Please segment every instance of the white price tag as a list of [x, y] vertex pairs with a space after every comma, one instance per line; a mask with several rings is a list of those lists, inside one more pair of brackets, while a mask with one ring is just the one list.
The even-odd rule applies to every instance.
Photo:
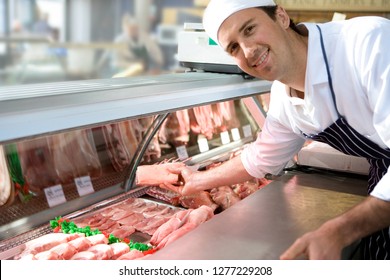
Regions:
[[44, 190], [49, 207], [53, 207], [55, 206], [66, 202], [66, 199], [63, 190], [62, 186], [61, 184], [46, 188]]
[[94, 192], [94, 190], [90, 176], [82, 176], [84, 177], [79, 177], [74, 179], [79, 195], [79, 196], [83, 196]]
[[208, 151], [209, 150], [209, 146], [206, 138], [204, 137], [198, 137], [198, 141], [197, 139], [199, 149], [201, 153], [204, 152]]
[[230, 139], [229, 132], [227, 131], [222, 132], [220, 133], [221, 141], [223, 145], [226, 144], [230, 143]]
[[178, 147], [177, 146], [176, 151], [178, 155], [178, 158], [181, 160], [187, 159], [188, 157], [188, 153], [186, 147], [183, 145]]
[[252, 132], [251, 127], [250, 125], [246, 125], [241, 129], [243, 129], [243, 133], [245, 138], [250, 137], [252, 136]]
[[233, 141], [237, 141], [241, 139], [239, 130], [238, 128], [235, 128], [231, 129], [231, 130]]

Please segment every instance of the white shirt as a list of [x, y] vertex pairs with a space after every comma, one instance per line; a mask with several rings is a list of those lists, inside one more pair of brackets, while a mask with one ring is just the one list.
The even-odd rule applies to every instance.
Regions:
[[[383, 148], [390, 148], [390, 21], [380, 17], [360, 17], [347, 20], [320, 24], [323, 36], [336, 98], [337, 108], [339, 112], [355, 130]], [[330, 91], [326, 69], [321, 49], [319, 32], [314, 23], [304, 23], [309, 30], [308, 47], [308, 58], [305, 82], [305, 95], [304, 99], [289, 96], [289, 87], [277, 81], [272, 84], [270, 106], [265, 124], [257, 138], [241, 155], [242, 162], [248, 173], [255, 177], [262, 178], [268, 173], [278, 174], [282, 171], [286, 164], [302, 147], [305, 141], [300, 132], [316, 134], [322, 131], [333, 123], [338, 118]], [[371, 195], [384, 200], [390, 201], [390, 172], [387, 173], [372, 191]]]

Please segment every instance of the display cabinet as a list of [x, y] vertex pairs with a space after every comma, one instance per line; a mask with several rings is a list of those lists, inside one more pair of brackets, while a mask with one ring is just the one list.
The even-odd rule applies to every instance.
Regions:
[[266, 114], [260, 96], [270, 91], [271, 82], [236, 75], [195, 72], [152, 76], [12, 86], [0, 88], [1, 201], [0, 236], [0, 249], [1, 259], [11, 258], [20, 251], [21, 246], [28, 241], [51, 232], [48, 221], [59, 216], [75, 219], [105, 208], [132, 197], [144, 197], [149, 187], [136, 187], [135, 182], [135, 173], [138, 166], [146, 164], [158, 164], [171, 161], [181, 161], [198, 169], [227, 159], [234, 153], [252, 141], [260, 130]]

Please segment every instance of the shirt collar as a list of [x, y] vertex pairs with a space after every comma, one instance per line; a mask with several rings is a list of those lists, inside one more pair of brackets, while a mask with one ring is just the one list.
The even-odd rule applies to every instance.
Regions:
[[[326, 66], [323, 56], [320, 39], [320, 34], [316, 26], [316, 24], [312, 23], [303, 23], [308, 30], [309, 35], [308, 38], [308, 54], [306, 70], [306, 76], [305, 81], [311, 81], [310, 82], [310, 86], [313, 86], [319, 84], [327, 83], [328, 81]], [[306, 82], [305, 87], [305, 92], [307, 91], [308, 83]], [[326, 47], [326, 40], [325, 42], [324, 42]]]

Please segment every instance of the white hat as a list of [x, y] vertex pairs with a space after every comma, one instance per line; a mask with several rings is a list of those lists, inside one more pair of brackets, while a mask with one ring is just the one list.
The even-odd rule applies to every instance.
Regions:
[[275, 2], [272, 0], [211, 0], [204, 12], [203, 19], [203, 26], [205, 30], [209, 37], [219, 44], [218, 38], [217, 34], [220, 27], [225, 20], [234, 13], [244, 9], [263, 6], [276, 6]]

